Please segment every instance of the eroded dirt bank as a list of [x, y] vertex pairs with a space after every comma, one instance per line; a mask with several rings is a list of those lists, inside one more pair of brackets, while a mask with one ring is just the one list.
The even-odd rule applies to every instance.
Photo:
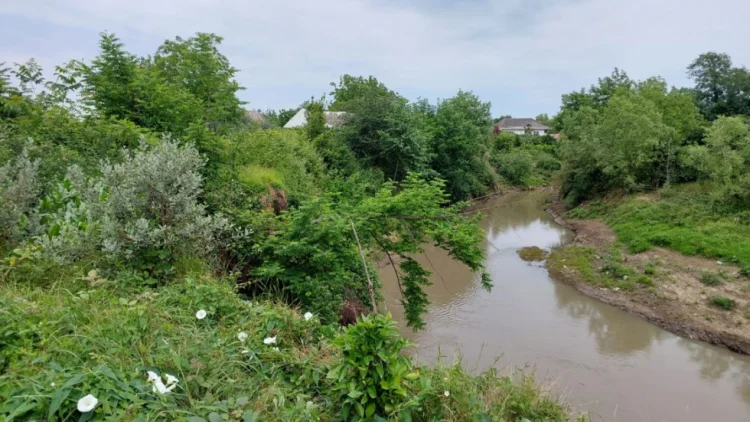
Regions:
[[[637, 315], [669, 331], [684, 337], [726, 347], [733, 351], [750, 355], [750, 280], [739, 275], [739, 268], [719, 261], [696, 257], [687, 257], [673, 251], [659, 248], [636, 254], [629, 254], [616, 241], [616, 236], [603, 222], [596, 220], [567, 220], [563, 218], [564, 205], [552, 204], [547, 210], [558, 222], [576, 233], [574, 242], [552, 251], [546, 264], [553, 278], [571, 285], [585, 294]], [[731, 309], [725, 309], [715, 302], [717, 297], [732, 301]], [[707, 278], [713, 280], [716, 284], [706, 285]]]

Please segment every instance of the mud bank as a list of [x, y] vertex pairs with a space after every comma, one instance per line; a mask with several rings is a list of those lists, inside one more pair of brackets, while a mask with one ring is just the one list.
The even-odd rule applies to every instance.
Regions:
[[[750, 306], [750, 281], [738, 275], [739, 268], [724, 263], [698, 257], [687, 257], [673, 251], [658, 248], [637, 254], [629, 254], [617, 245], [615, 235], [603, 222], [596, 220], [567, 220], [563, 217], [564, 205], [560, 203], [553, 203], [545, 209], [557, 222], [575, 233], [573, 243], [554, 249], [546, 264], [552, 278], [572, 286], [582, 293], [641, 317], [668, 331], [684, 337], [726, 347], [734, 352], [750, 355], [750, 322], [748, 310]], [[711, 304], [711, 298], [718, 296], [732, 299], [737, 305], [733, 311], [723, 310]], [[701, 276], [706, 273], [721, 274], [727, 280], [715, 286], [708, 286], [701, 283]], [[630, 280], [627, 275], [614, 277], [611, 268], [619, 269], [620, 273], [630, 274]]]

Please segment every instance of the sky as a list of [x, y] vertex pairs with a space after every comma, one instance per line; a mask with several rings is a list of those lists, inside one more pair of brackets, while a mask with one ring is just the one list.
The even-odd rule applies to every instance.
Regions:
[[103, 31], [115, 32], [133, 54], [151, 55], [165, 39], [211, 31], [225, 38], [220, 49], [240, 71], [236, 78], [246, 89], [238, 94], [248, 108], [293, 108], [311, 97], [330, 92], [330, 84], [344, 74], [374, 76], [410, 100], [425, 98], [432, 101], [453, 96], [459, 89], [472, 91], [483, 100], [491, 102], [493, 116], [533, 117], [540, 113], [557, 113], [561, 95], [590, 85], [616, 68], [624, 69], [635, 80], [660, 75], [672, 86], [691, 86], [685, 67], [701, 53], [712, 51], [728, 53], [736, 65], [750, 65], [750, 24], [750, 1], [744, 0], [420, 0], [63, 0], [5, 0], [0, 3], [0, 62], [23, 62], [33, 57], [51, 74], [54, 67], [71, 59], [91, 60], [97, 53], [98, 34]]

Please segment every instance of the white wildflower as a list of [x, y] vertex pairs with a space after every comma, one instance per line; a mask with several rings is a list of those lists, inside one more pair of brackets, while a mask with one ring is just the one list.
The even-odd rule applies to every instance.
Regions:
[[151, 382], [153, 385], [152, 390], [154, 393], [165, 394], [172, 391], [176, 387], [179, 380], [175, 377], [166, 373], [167, 385], [165, 385], [160, 376], [155, 373], [151, 371], [147, 371], [148, 377], [148, 382]]
[[201, 309], [202, 310], [197, 311], [195, 315], [197, 319], [201, 320], [205, 318], [207, 314], [205, 310]]
[[450, 393], [447, 389], [445, 392], [444, 390], [444, 395], [445, 397], [449, 397], [450, 395]]
[[279, 348], [278, 347], [274, 347], [271, 349], [277, 352], [279, 351]]
[[248, 349], [243, 349], [241, 352], [241, 354], [249, 354], [250, 352], [250, 350]]
[[77, 410], [82, 413], [86, 413], [92, 411], [96, 407], [98, 403], [98, 399], [90, 394], [78, 400], [77, 405]]
[[170, 374], [166, 374], [167, 384], [167, 385], [171, 385], [176, 384], [179, 382], [178, 378]]
[[628, 277], [626, 274], [624, 277], [623, 275], [623, 280], [627, 280], [628, 278]]
[[306, 321], [308, 321], [312, 319], [313, 318], [313, 314], [310, 312], [306, 312], [304, 315], [305, 322]]
[[56, 383], [55, 382], [51, 382], [50, 385], [51, 387], [55, 387], [56, 385]]
[[248, 334], [247, 333], [243, 331], [238, 333], [237, 337], [240, 342], [243, 342], [247, 340], [248, 336]]
[[264, 339], [264, 344], [268, 345], [275, 344], [276, 344], [276, 336], [272, 336], [274, 337], [268, 337]]

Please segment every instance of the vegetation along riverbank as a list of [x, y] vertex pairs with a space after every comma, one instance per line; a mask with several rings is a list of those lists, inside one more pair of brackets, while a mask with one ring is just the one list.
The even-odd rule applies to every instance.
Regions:
[[[283, 110], [248, 110], [238, 96], [237, 70], [221, 52], [222, 37], [205, 33], [165, 40], [151, 55], [133, 55], [114, 33], [102, 33], [96, 58], [62, 63], [48, 76], [36, 61], [0, 66], [0, 327], [0, 419], [7, 422], [25, 420], [235, 420], [564, 421], [570, 418], [567, 406], [529, 378], [467, 373], [461, 366], [419, 367], [405, 356], [407, 345], [382, 307], [381, 284], [374, 267], [384, 256], [394, 268], [406, 326], [418, 331], [426, 325], [430, 268], [414, 258], [432, 244], [468, 268], [479, 293], [491, 291], [480, 202], [470, 203], [504, 189], [557, 185], [569, 210], [565, 217], [578, 234], [578, 242], [553, 252], [547, 259], [550, 270], [586, 293], [634, 311], [671, 330], [748, 353], [748, 276], [750, 265], [750, 73], [723, 54], [705, 53], [687, 67], [695, 88], [671, 88], [659, 76], [636, 82], [618, 69], [592, 87], [564, 95], [558, 115], [518, 119], [492, 118], [490, 103], [467, 90], [436, 102], [408, 99], [373, 77], [342, 75], [329, 92]], [[502, 121], [531, 122], [523, 126], [502, 126]], [[526, 257], [541, 260], [541, 250]]]
[[[564, 205], [558, 202], [548, 209], [560, 222], [576, 234], [572, 243], [553, 250], [547, 261], [547, 267], [555, 279], [574, 285], [581, 292], [640, 316], [665, 329], [681, 336], [723, 346], [740, 353], [750, 354], [750, 280], [744, 263], [749, 256], [733, 254], [744, 250], [749, 238], [744, 235], [748, 228], [730, 219], [723, 222], [712, 222], [713, 230], [686, 229], [672, 210], [666, 211], [677, 202], [690, 200], [694, 205], [697, 195], [692, 189], [681, 192], [666, 192], [593, 202], [564, 213]], [[731, 238], [716, 242], [717, 231]], [[656, 209], [664, 209], [659, 224]], [[651, 216], [643, 220], [644, 213]]]

